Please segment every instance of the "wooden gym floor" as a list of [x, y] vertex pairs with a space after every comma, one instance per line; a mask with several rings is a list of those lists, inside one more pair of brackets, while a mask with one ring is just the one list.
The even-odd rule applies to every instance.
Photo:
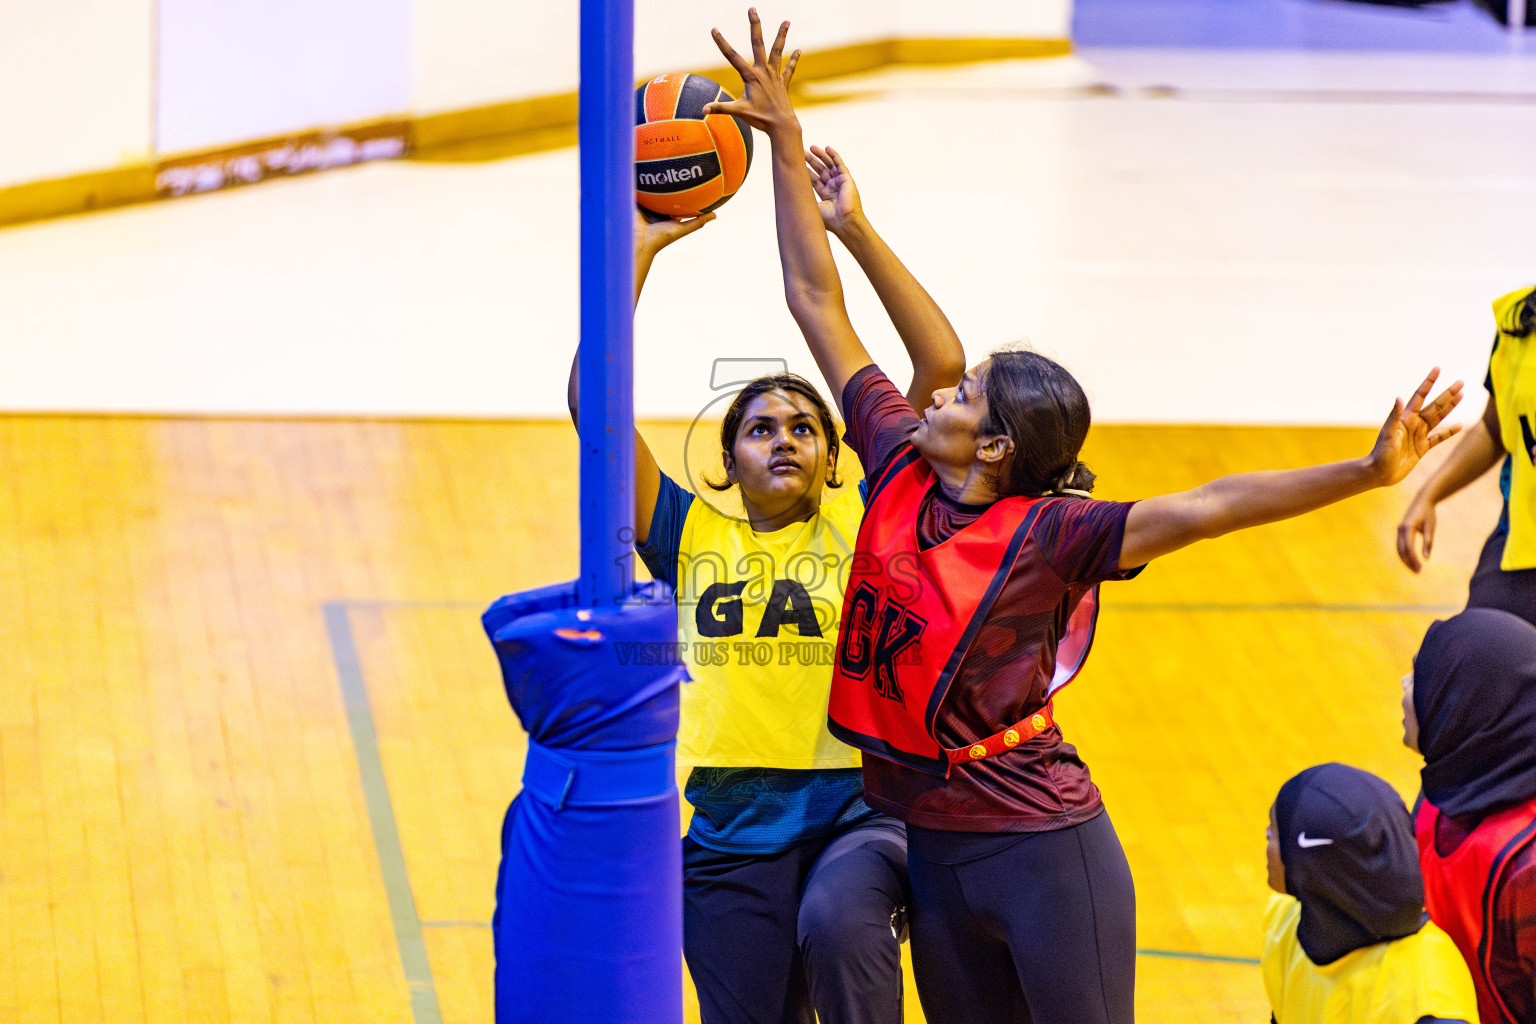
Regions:
[[[477, 614], [496, 595], [573, 576], [576, 563], [574, 435], [560, 423], [227, 420], [26, 416], [0, 419], [0, 649], [8, 651], [0, 718], [0, 1019], [29, 1022], [490, 1022], [492, 1013], [490, 922], [500, 819], [518, 784], [524, 740], [506, 702]], [[1396, 564], [1391, 533], [1418, 477], [1393, 492], [1377, 492], [1312, 517], [1205, 544], [1161, 561], [1133, 583], [1107, 587], [1100, 640], [1087, 671], [1058, 701], [1059, 717], [1093, 769], [1130, 857], [1139, 893], [1139, 1010], [1143, 1022], [1260, 1020], [1265, 1010], [1257, 967], [1266, 809], [1281, 781], [1306, 765], [1335, 758], [1381, 773], [1411, 799], [1416, 763], [1399, 744], [1398, 682], [1428, 621], [1454, 610], [1498, 502], [1491, 478], [1446, 505], [1432, 568], [1417, 579]], [[1288, 466], [1364, 453], [1370, 430], [1102, 426], [1089, 441], [1103, 497], [1128, 498], [1188, 486], [1227, 471]], [[646, 428], [667, 469], [680, 468], [683, 426]]]

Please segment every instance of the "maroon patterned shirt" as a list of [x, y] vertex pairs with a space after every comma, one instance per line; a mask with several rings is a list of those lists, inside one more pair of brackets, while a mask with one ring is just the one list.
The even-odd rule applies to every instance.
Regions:
[[[1078, 598], [1100, 581], [1127, 579], [1139, 572], [1117, 569], [1129, 503], [1077, 500], [1053, 503], [1042, 512], [957, 673], [935, 722], [936, 740], [950, 748], [968, 745], [1044, 707], [1055, 668], [1056, 647]], [[863, 761], [867, 804], [918, 827], [949, 831], [1028, 832], [1061, 829], [1092, 819], [1102, 811], [1100, 795], [1079, 755], [1054, 724], [1048, 731], [1014, 750], [980, 761], [954, 764], [947, 780], [866, 753]], [[872, 365], [857, 372], [845, 386], [846, 442], [859, 456], [871, 480], [901, 447], [919, 422], [910, 405], [878, 367]], [[918, 524], [919, 542], [926, 547], [939, 544], [980, 517], [988, 506], [960, 504], [936, 488], [923, 501]]]

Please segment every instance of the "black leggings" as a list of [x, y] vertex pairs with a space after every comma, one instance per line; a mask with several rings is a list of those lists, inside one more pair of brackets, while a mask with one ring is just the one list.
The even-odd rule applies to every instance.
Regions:
[[818, 1017], [823, 1024], [900, 1024], [903, 1018], [900, 955], [892, 921], [907, 901], [905, 831], [900, 821], [880, 815], [832, 837], [811, 841], [774, 856], [723, 853], [684, 839], [684, 952], [697, 990], [703, 1024], [815, 1024]]
[[1107, 813], [1087, 822], [1060, 830], [1030, 833], [960, 833], [908, 827], [909, 872], [912, 895], [909, 913], [915, 982], [928, 1024], [1131, 1024], [1134, 1018], [1135, 892], [1127, 860]]
[[1518, 616], [1536, 626], [1536, 569], [1504, 571], [1500, 568], [1509, 530], [1501, 521], [1486, 541], [1469, 585], [1468, 607], [1499, 609]]

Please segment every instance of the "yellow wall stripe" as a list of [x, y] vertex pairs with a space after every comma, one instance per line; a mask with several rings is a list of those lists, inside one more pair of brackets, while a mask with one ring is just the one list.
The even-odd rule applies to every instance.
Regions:
[[[422, 160], [451, 162], [496, 159], [572, 145], [576, 137], [577, 93], [572, 91], [429, 115], [383, 119], [166, 157], [154, 161], [0, 188], [0, 226], [75, 214], [255, 182], [262, 179], [406, 154]], [[941, 65], [994, 60], [1061, 56], [1071, 52], [1070, 39], [996, 38], [910, 39], [878, 40], [805, 53], [796, 79], [802, 82], [870, 71], [893, 64]], [[693, 70], [721, 82], [735, 82], [734, 72], [727, 66]]]

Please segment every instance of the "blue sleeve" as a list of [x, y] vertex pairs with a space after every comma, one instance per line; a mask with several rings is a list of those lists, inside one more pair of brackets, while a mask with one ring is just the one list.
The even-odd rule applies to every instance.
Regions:
[[694, 496], [665, 474], [661, 472], [659, 489], [646, 542], [635, 549], [654, 578], [665, 582], [676, 589], [676, 571], [682, 530]]

